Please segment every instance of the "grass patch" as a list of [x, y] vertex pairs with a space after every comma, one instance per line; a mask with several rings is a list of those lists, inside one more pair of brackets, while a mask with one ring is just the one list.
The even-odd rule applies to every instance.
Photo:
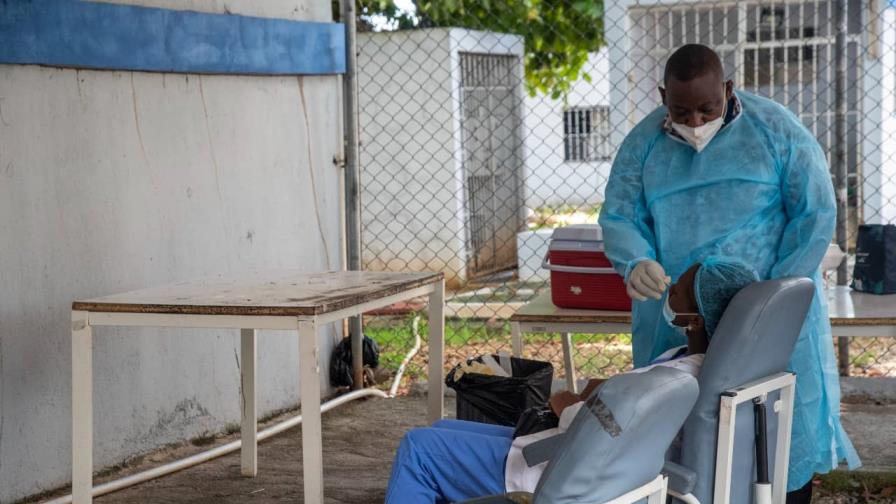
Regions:
[[[447, 319], [445, 327], [445, 361], [449, 366], [467, 357], [500, 351], [511, 352], [511, 330], [509, 321], [496, 320]], [[631, 336], [627, 334], [573, 334], [575, 366], [579, 376], [596, 377], [606, 377], [631, 368]], [[380, 346], [380, 368], [395, 371], [415, 342], [411, 327], [413, 316], [403, 317], [378, 317], [369, 319], [365, 324], [365, 334], [375, 340]], [[556, 377], [564, 377], [560, 335], [547, 333], [524, 334], [524, 357], [548, 361], [554, 364]], [[426, 341], [428, 336], [426, 319], [421, 317], [419, 329], [423, 345], [421, 352], [411, 363], [405, 371], [405, 377], [412, 381], [426, 378]]]
[[[511, 328], [509, 322], [466, 319], [447, 319], [445, 325], [445, 346], [464, 346], [470, 344], [496, 342], [510, 343]], [[413, 344], [414, 338], [411, 327], [413, 316], [403, 318], [392, 318], [385, 320], [381, 317], [366, 322], [364, 333], [376, 341], [382, 348], [397, 344], [409, 348]], [[573, 339], [576, 344], [592, 344], [613, 341], [631, 345], [631, 336], [627, 334], [574, 334]], [[524, 344], [549, 342], [558, 340], [557, 334], [545, 333], [524, 334]], [[425, 341], [428, 337], [428, 324], [425, 318], [421, 318], [419, 325], [420, 336]]]
[[528, 230], [550, 229], [567, 226], [574, 224], [596, 223], [601, 209], [601, 205], [588, 205], [582, 206], [563, 205], [555, 207], [540, 207], [533, 209], [527, 220]]

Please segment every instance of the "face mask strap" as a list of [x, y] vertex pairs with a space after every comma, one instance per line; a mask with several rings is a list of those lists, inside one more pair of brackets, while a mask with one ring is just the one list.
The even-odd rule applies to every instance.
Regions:
[[674, 328], [679, 328], [686, 329], [690, 324], [687, 326], [681, 326], [674, 324], [674, 320], [680, 316], [687, 316], [691, 317], [700, 316], [700, 313], [694, 312], [681, 312], [679, 313], [672, 310], [671, 305], [669, 301], [669, 296], [667, 292], [664, 302], [663, 310], [664, 316], [668, 325]]

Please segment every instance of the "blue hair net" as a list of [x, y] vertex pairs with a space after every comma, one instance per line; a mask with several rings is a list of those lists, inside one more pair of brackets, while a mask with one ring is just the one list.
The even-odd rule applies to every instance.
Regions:
[[735, 261], [718, 258], [708, 258], [702, 262], [695, 276], [694, 289], [699, 311], [704, 320], [704, 324], [708, 337], [712, 337], [725, 310], [732, 299], [739, 291], [748, 285], [759, 280], [757, 273], [746, 265]]

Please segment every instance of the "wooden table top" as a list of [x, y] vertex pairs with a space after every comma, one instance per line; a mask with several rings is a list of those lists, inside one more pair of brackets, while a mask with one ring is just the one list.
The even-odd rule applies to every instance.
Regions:
[[[826, 291], [829, 305], [831, 324], [837, 326], [896, 325], [896, 295], [881, 296], [851, 291], [848, 287], [836, 287]], [[590, 323], [594, 324], [605, 323], [631, 323], [631, 312], [566, 309], [557, 307], [552, 303], [550, 292], [543, 292], [517, 311], [509, 320], [516, 322], [553, 323]]]
[[315, 273], [305, 273], [294, 270], [281, 270], [250, 273], [232, 278], [219, 277], [178, 283], [92, 299], [74, 301], [72, 310], [95, 312], [118, 312], [135, 313], [258, 316], [303, 316], [329, 313], [438, 282], [443, 278], [443, 273], [422, 273], [343, 271]]
[[539, 294], [531, 301], [519, 309], [509, 320], [516, 322], [548, 322], [571, 323], [613, 323], [632, 324], [631, 312], [594, 310], [568, 309], [556, 307], [551, 301], [551, 292], [547, 291]]

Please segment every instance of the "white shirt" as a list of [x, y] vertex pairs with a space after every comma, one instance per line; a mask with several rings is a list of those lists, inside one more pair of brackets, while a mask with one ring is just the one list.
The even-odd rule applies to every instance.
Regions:
[[[506, 492], [534, 492], [538, 482], [549, 461], [530, 467], [527, 464], [522, 452], [523, 448], [537, 441], [566, 431], [584, 403], [580, 401], [564, 409], [560, 415], [558, 427], [546, 430], [514, 439], [507, 457], [505, 469], [505, 484]], [[678, 358], [671, 358], [682, 349], [678, 347], [665, 352], [656, 358], [651, 365], [629, 371], [629, 373], [642, 373], [655, 367], [669, 367], [681, 370], [696, 377], [703, 362], [704, 354], [697, 354], [689, 355]]]

